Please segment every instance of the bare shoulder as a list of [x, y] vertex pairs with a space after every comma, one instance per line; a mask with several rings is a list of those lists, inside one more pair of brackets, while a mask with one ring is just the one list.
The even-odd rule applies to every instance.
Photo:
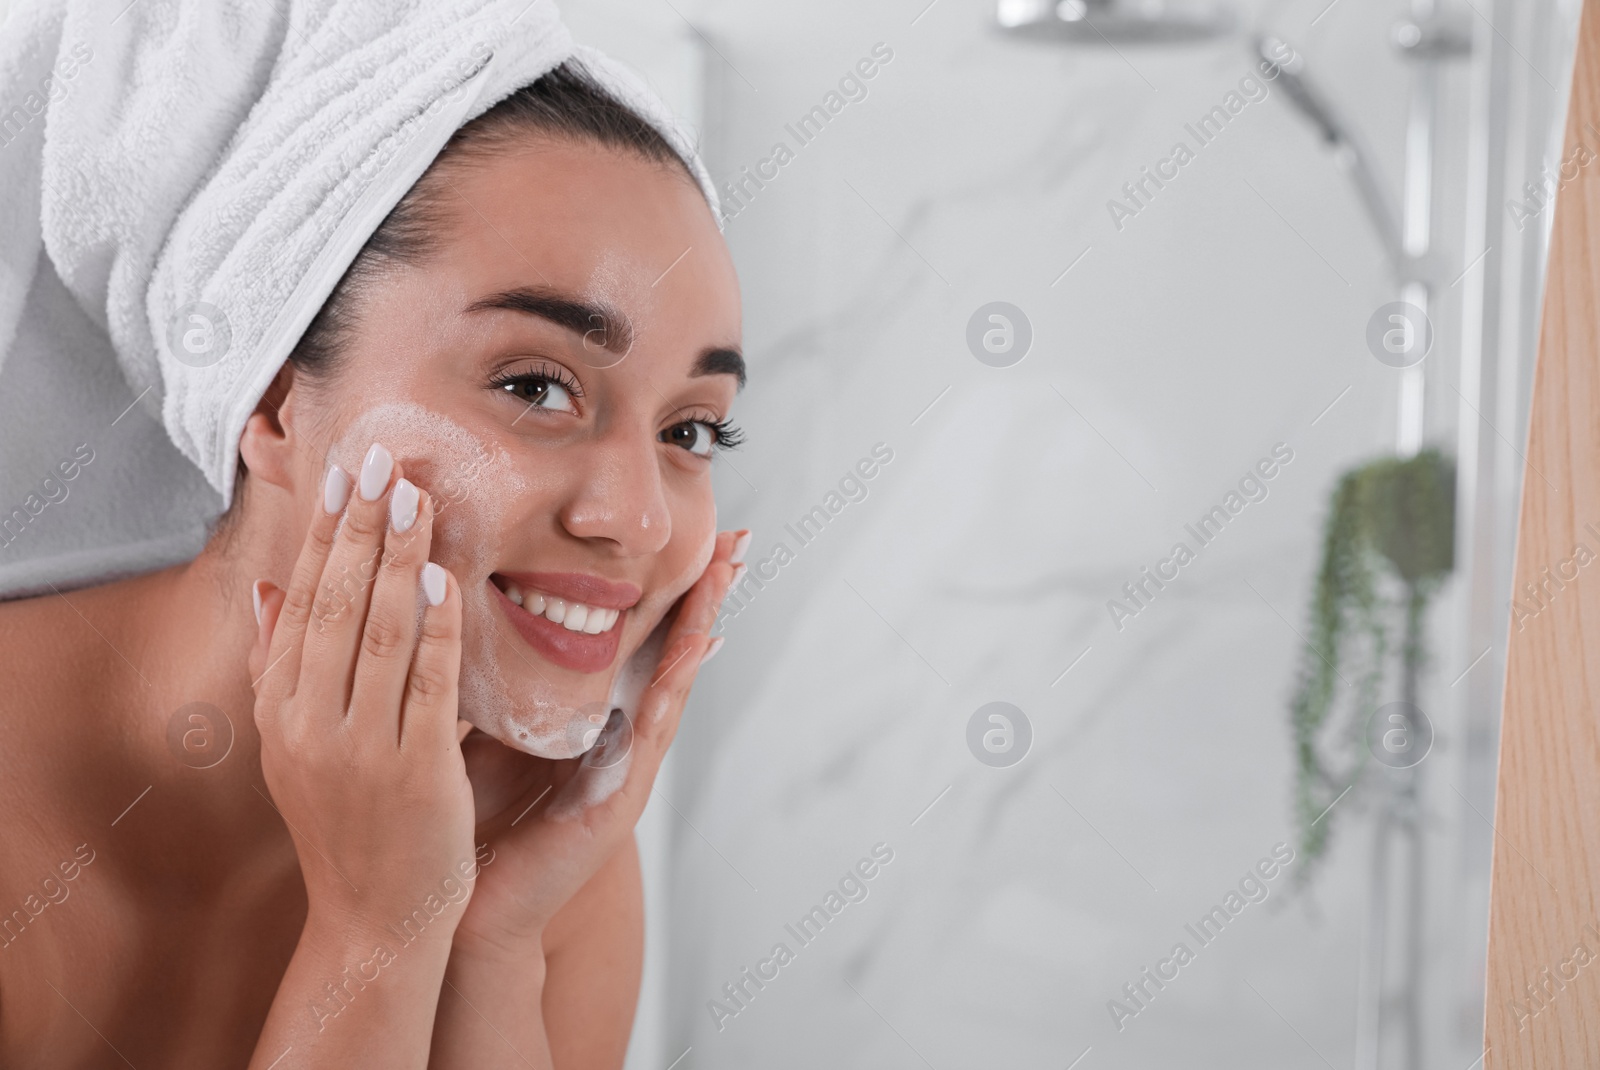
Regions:
[[109, 629], [110, 606], [100, 588], [0, 602], [0, 716], [0, 806], [27, 819], [0, 824], [0, 853], [11, 855], [32, 837], [43, 838], [55, 848], [55, 831], [94, 800], [103, 770], [117, 760], [118, 737], [99, 698], [107, 680], [117, 679], [123, 668], [118, 655], [101, 633]]
[[72, 608], [62, 596], [49, 595], [0, 603], [0, 675], [7, 683], [0, 691], [0, 770], [8, 781], [23, 771], [12, 766], [24, 755], [31, 756], [35, 765], [50, 737], [59, 738], [81, 703], [74, 701], [74, 694], [84, 689], [85, 677], [93, 670], [92, 659], [84, 641], [93, 639], [92, 627], [72, 613]]
[[547, 1033], [556, 1066], [622, 1067], [638, 998], [643, 959], [644, 918], [641, 873], [636, 842], [631, 834], [617, 852], [549, 923], [545, 944], [547, 971], [543, 1005]]
[[70, 611], [63, 598], [53, 594], [0, 602], [0, 655], [9, 673], [27, 672], [38, 654], [43, 652], [53, 633], [59, 639], [62, 628], [61, 613]]
[[9, 686], [0, 690], [0, 732], [35, 727], [38, 717], [24, 719], [19, 726], [14, 716], [19, 709], [37, 712], [43, 702], [57, 709], [56, 716], [46, 719], [59, 737], [64, 713], [89, 711], [99, 697], [129, 682], [149, 684], [129, 658], [137, 656], [137, 642], [148, 633], [138, 595], [148, 591], [161, 574], [150, 574], [82, 588], [71, 589], [0, 603], [0, 668]]
[[17, 1000], [11, 988], [18, 970], [27, 977], [26, 962], [46, 949], [37, 936], [19, 952], [9, 949], [46, 909], [70, 893], [70, 884], [86, 856], [73, 856], [73, 847], [60, 828], [60, 816], [73, 802], [62, 790], [62, 771], [71, 763], [65, 758], [80, 720], [72, 695], [74, 677], [81, 677], [84, 668], [67, 637], [60, 611], [71, 611], [53, 596], [0, 603], [0, 709], [0, 807], [16, 819], [0, 823], [0, 949], [10, 950], [0, 974], [8, 983], [2, 1018], [8, 1026], [7, 1045], [17, 1040]]

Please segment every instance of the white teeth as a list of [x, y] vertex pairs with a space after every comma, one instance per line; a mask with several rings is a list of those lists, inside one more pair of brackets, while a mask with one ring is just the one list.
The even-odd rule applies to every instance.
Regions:
[[595, 607], [548, 596], [537, 592], [524, 593], [516, 584], [506, 583], [504, 592], [510, 601], [535, 615], [540, 615], [573, 631], [591, 635], [600, 634], [610, 630], [620, 617], [621, 610]]

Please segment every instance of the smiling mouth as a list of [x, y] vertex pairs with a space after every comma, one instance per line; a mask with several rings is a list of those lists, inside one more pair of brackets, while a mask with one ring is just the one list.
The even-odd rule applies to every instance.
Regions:
[[495, 574], [491, 578], [510, 602], [532, 615], [540, 616], [571, 631], [594, 635], [609, 631], [620, 617], [622, 610], [604, 608], [554, 596], [530, 589], [526, 591], [514, 582]]
[[497, 573], [490, 576], [489, 585], [502, 611], [525, 642], [548, 660], [562, 667], [584, 673], [600, 672], [609, 667], [615, 659], [623, 629], [619, 624], [629, 611], [625, 608], [599, 606], [545, 592]]

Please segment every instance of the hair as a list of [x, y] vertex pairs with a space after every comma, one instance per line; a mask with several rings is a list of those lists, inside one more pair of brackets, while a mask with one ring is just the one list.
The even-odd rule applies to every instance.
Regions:
[[[300, 381], [325, 382], [339, 370], [342, 355], [357, 330], [362, 297], [390, 268], [421, 264], [438, 249], [450, 220], [453, 168], [516, 148], [533, 136], [569, 140], [624, 152], [676, 172], [699, 188], [693, 167], [652, 123], [605, 88], [581, 64], [569, 60], [517, 90], [456, 131], [422, 175], [393, 208], [363, 246], [286, 359]], [[213, 535], [230, 527], [242, 496], [246, 471], [242, 459], [236, 469], [233, 504], [212, 528]]]

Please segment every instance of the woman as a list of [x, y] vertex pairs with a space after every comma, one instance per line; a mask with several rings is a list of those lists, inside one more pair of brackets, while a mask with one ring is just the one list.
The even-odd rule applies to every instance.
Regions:
[[[240, 435], [232, 504], [195, 560], [148, 575], [0, 605], [6, 688], [0, 696], [0, 787], [12, 819], [0, 827], [0, 908], [12, 912], [0, 952], [0, 1066], [621, 1066], [637, 995], [642, 952], [640, 873], [632, 833], [697, 671], [721, 643], [708, 634], [748, 542], [748, 532], [716, 532], [710, 457], [738, 441], [727, 415], [744, 377], [737, 281], [711, 207], [681, 152], [577, 63], [563, 64], [464, 125], [370, 238], [267, 388]], [[173, 756], [231, 728], [226, 758], [206, 769]]]

